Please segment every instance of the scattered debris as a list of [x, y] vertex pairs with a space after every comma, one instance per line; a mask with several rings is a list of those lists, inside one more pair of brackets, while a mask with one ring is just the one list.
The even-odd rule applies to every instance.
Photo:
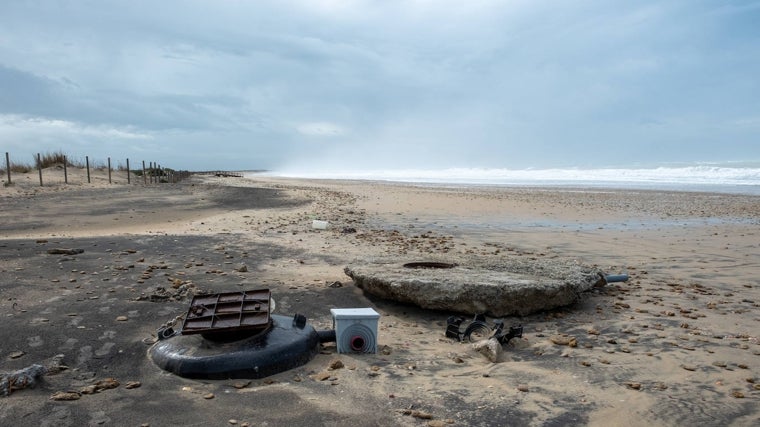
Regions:
[[29, 387], [33, 387], [36, 385], [37, 379], [48, 372], [47, 368], [38, 364], [33, 364], [33, 365], [11, 373], [2, 375], [0, 379], [0, 396], [7, 397], [15, 390], [20, 390]]
[[54, 249], [49, 249], [48, 248], [47, 253], [53, 255], [75, 255], [83, 253], [84, 251], [83, 249], [75, 248], [52, 248]]
[[507, 333], [503, 332], [504, 324], [501, 319], [495, 320], [493, 326], [488, 326], [485, 315], [481, 314], [477, 314], [471, 323], [465, 329], [462, 333], [460, 327], [464, 320], [461, 316], [450, 316], [447, 321], [446, 337], [453, 338], [462, 341], [474, 342], [490, 338], [495, 338], [501, 345], [505, 345], [513, 338], [518, 337], [522, 337], [523, 329], [521, 325], [510, 327]]
[[120, 385], [119, 381], [113, 378], [105, 378], [82, 388], [77, 392], [81, 395], [89, 395], [101, 392], [101, 391], [116, 388]]

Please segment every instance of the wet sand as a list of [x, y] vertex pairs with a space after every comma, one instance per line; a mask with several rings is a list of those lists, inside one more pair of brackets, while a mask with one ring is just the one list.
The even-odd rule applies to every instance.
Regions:
[[[0, 347], [1, 372], [13, 371], [61, 354], [68, 369], [0, 400], [0, 423], [26, 425], [232, 425], [408, 425], [752, 425], [760, 422], [760, 345], [757, 332], [760, 328], [760, 198], [751, 196], [641, 191], [421, 187], [382, 183], [196, 177], [183, 183], [152, 186], [98, 183], [36, 187], [19, 178], [16, 185], [0, 189], [0, 304], [6, 317]], [[505, 263], [516, 258], [574, 260], [612, 273], [627, 272], [632, 278], [583, 295], [579, 303], [549, 312], [505, 320], [505, 324], [523, 324], [524, 336], [507, 344], [501, 362], [493, 364], [467, 346], [444, 337], [448, 312], [429, 311], [364, 295], [342, 272], [350, 262], [389, 256], [420, 260], [436, 257], [479, 257]], [[172, 285], [184, 284], [183, 292], [271, 288], [279, 314], [303, 313], [317, 329], [331, 328], [330, 307], [373, 307], [381, 314], [378, 355], [340, 355], [328, 344], [308, 365], [261, 380], [192, 381], [164, 373], [145, 356], [157, 327], [186, 310], [188, 298]], [[54, 392], [80, 390], [104, 378], [116, 378], [122, 385], [70, 401], [50, 400]], [[85, 251], [75, 255], [50, 255], [50, 248], [79, 248]], [[328, 230], [311, 229], [313, 218], [331, 222]], [[561, 336], [575, 337], [576, 347], [556, 343]], [[330, 369], [333, 360], [342, 359], [345, 368]], [[140, 387], [125, 388], [129, 381], [139, 381]]]

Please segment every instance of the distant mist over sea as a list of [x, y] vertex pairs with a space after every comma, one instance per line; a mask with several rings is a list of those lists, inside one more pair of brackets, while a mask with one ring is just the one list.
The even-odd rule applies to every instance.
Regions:
[[272, 176], [323, 179], [350, 179], [445, 185], [563, 186], [577, 187], [643, 189], [660, 189], [690, 191], [709, 191], [760, 195], [760, 162], [727, 162], [719, 164], [672, 165], [644, 168], [558, 168], [536, 169], [474, 168], [424, 169], [382, 169], [355, 171], [343, 170], [320, 171], [316, 170], [288, 170], [267, 172], [266, 175]]

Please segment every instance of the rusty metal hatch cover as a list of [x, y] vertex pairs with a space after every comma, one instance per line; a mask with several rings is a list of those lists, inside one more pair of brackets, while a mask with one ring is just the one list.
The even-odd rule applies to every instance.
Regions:
[[270, 316], [271, 294], [270, 289], [259, 289], [240, 292], [229, 292], [214, 294], [198, 295], [193, 298], [185, 318], [182, 328], [182, 335], [197, 334], [203, 334], [204, 338], [222, 337], [239, 334], [253, 334], [267, 330], [271, 322]]

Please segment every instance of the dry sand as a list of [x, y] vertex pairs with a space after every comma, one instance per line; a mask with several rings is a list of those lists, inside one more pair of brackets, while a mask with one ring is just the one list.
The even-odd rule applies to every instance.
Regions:
[[[182, 183], [143, 186], [141, 180], [109, 184], [102, 170], [95, 183], [51, 183], [40, 189], [37, 174], [15, 177], [13, 186], [0, 188], [0, 305], [5, 316], [0, 343], [0, 371], [9, 372], [62, 355], [68, 369], [0, 400], [0, 425], [72, 425], [287, 425], [758, 425], [760, 421], [760, 312], [760, 198], [751, 196], [642, 191], [419, 187], [384, 183], [195, 177]], [[500, 363], [491, 363], [466, 345], [444, 338], [447, 312], [427, 311], [364, 295], [342, 272], [354, 260], [391, 256], [415, 261], [441, 257], [482, 257], [505, 263], [517, 257], [569, 259], [599, 267], [610, 273], [627, 272], [632, 278], [586, 294], [572, 307], [504, 321], [525, 326], [524, 336], [507, 344]], [[145, 355], [157, 327], [186, 310], [188, 301], [171, 285], [179, 283], [186, 289], [218, 292], [269, 287], [281, 314], [304, 313], [318, 330], [331, 327], [331, 307], [373, 307], [381, 314], [378, 355], [338, 355], [330, 344], [308, 365], [261, 380], [191, 381], [162, 372]], [[54, 392], [81, 390], [105, 378], [116, 378], [122, 385], [70, 401], [50, 400]], [[75, 255], [49, 255], [51, 248], [80, 248], [85, 252]], [[560, 334], [575, 338], [576, 347], [554, 343]], [[328, 230], [311, 229], [313, 218], [331, 222]], [[178, 300], [149, 301], [158, 294], [176, 296]], [[346, 368], [330, 370], [332, 360], [341, 358]], [[129, 381], [139, 381], [140, 387], [127, 389]]]

